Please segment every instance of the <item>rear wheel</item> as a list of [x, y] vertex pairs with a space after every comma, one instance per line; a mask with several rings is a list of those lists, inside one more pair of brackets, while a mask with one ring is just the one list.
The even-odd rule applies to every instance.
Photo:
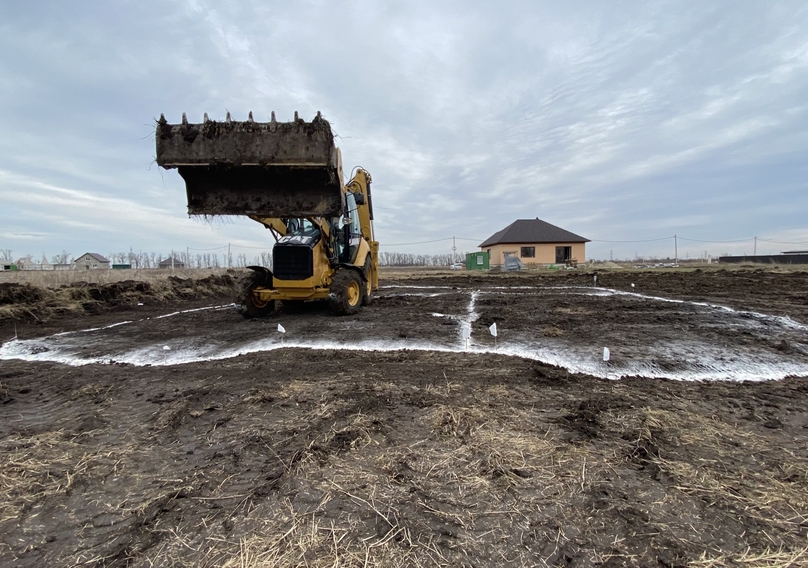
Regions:
[[360, 310], [362, 303], [364, 284], [360, 276], [355, 270], [342, 268], [338, 270], [332, 279], [329, 301], [330, 308], [332, 312], [338, 315], [351, 315], [356, 313]]
[[370, 305], [372, 300], [371, 294], [372, 290], [371, 265], [372, 265], [370, 255], [368, 255], [364, 264], [363, 271], [367, 281], [363, 283], [362, 305], [365, 306]]

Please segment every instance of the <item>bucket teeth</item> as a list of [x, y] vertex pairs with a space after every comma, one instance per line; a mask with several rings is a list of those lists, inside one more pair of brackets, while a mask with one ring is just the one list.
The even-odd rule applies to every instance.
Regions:
[[294, 112], [294, 120], [278, 122], [274, 110], [271, 114], [271, 122], [258, 122], [253, 111], [249, 111], [243, 120], [237, 119], [226, 109], [226, 114], [220, 121], [203, 112], [203, 124], [189, 123], [187, 114], [182, 112], [182, 124], [157, 123], [155, 132], [157, 165], [168, 169], [177, 168], [185, 182], [189, 213], [193, 215], [258, 215], [266, 217], [300, 217], [313, 216], [334, 217], [342, 211], [340, 164], [330, 125], [320, 112], [311, 122], [306, 122], [301, 113]]

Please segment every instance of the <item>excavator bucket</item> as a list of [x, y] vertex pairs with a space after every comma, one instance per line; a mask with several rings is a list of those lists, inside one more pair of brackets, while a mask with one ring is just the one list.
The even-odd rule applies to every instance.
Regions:
[[183, 112], [182, 124], [168, 124], [162, 114], [156, 128], [156, 160], [158, 165], [167, 169], [176, 168], [185, 181], [189, 215], [254, 215], [270, 217], [336, 216], [342, 209], [341, 183], [342, 165], [329, 123], [318, 114], [310, 123], [296, 117], [293, 122], [276, 123], [273, 111], [271, 123], [254, 122], [251, 113], [248, 122], [231, 121], [229, 113], [225, 122], [205, 120], [200, 124], [189, 124]]

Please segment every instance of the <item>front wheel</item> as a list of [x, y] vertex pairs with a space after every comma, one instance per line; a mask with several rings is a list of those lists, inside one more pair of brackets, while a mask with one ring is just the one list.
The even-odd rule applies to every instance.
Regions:
[[337, 271], [332, 279], [329, 301], [331, 311], [337, 315], [351, 315], [356, 313], [361, 309], [363, 294], [363, 285], [361, 277], [356, 271], [342, 268]]
[[245, 288], [238, 301], [238, 309], [242, 316], [248, 319], [263, 317], [272, 313], [275, 308], [275, 300], [262, 300], [254, 294], [255, 289], [260, 285], [253, 283]]

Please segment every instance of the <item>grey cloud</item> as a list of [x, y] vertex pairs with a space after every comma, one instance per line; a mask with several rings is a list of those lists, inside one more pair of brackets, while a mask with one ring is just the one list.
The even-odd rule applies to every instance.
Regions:
[[[267, 236], [247, 221], [204, 227], [184, 216], [184, 190], [176, 172], [161, 172], [153, 163], [153, 120], [162, 112], [177, 122], [182, 112], [199, 121], [204, 111], [222, 119], [226, 110], [243, 119], [249, 110], [265, 119], [273, 109], [283, 121], [296, 110], [308, 118], [321, 109], [339, 134], [346, 166], [360, 164], [371, 171], [376, 185], [377, 234], [383, 244], [463, 236], [483, 239], [517, 218], [539, 217], [597, 241], [643, 240], [685, 233], [695, 239], [720, 241], [763, 235], [807, 242], [805, 175], [808, 42], [804, 34], [808, 15], [800, 3], [636, 4], [591, 2], [557, 5], [522, 2], [377, 3], [194, 2], [108, 4], [15, 4], [0, 8], [0, 123], [0, 171], [85, 193], [98, 200], [127, 199], [135, 212], [119, 238], [91, 229], [95, 219], [72, 212], [71, 221], [89, 224], [82, 230], [52, 221], [64, 211], [43, 192], [38, 206], [51, 217], [46, 223], [21, 212], [31, 208], [0, 194], [0, 225], [24, 218], [22, 230], [4, 231], [0, 247], [19, 249], [26, 244], [6, 235], [29, 232], [82, 243], [107, 242], [117, 250], [148, 234], [148, 246], [170, 248], [217, 246], [230, 241], [260, 244]], [[653, 244], [592, 243], [589, 249], [595, 257], [655, 252]], [[446, 249], [445, 242], [419, 248], [425, 253]]]

